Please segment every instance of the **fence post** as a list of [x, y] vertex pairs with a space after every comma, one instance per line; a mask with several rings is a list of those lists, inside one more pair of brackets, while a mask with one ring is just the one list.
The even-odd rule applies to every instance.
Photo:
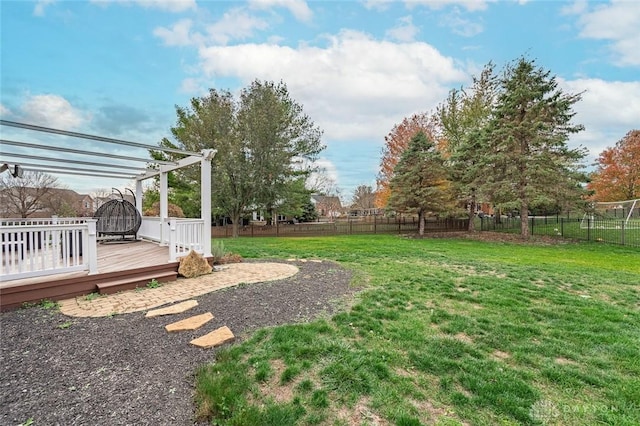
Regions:
[[592, 220], [589, 216], [587, 219], [587, 241], [590, 241], [591, 221]]
[[349, 227], [349, 235], [353, 234], [352, 233], [352, 222], [351, 218], [348, 219]]
[[532, 216], [530, 219], [531, 221], [530, 231], [531, 235], [534, 235], [534, 221], [535, 217]]
[[374, 216], [374, 234], [378, 233], [377, 232], [376, 227], [376, 222], [377, 218], [376, 220], [377, 216], [375, 214]]
[[561, 237], [565, 238], [564, 237], [564, 218], [560, 218]]
[[620, 222], [622, 223], [621, 230], [621, 243], [624, 247], [625, 243], [625, 224], [624, 220]]

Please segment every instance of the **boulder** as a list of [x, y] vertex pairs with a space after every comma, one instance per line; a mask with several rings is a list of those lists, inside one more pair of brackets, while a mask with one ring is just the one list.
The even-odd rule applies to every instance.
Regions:
[[178, 270], [179, 274], [187, 278], [193, 278], [202, 275], [208, 274], [212, 272], [212, 268], [204, 257], [193, 250], [192, 249], [187, 256], [180, 258], [180, 262]]

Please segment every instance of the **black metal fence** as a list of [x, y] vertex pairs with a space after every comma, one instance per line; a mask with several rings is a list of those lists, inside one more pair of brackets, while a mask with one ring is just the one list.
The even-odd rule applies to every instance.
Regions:
[[[640, 247], [640, 220], [608, 219], [603, 219], [587, 217], [581, 219], [567, 218], [556, 216], [547, 216], [543, 217], [529, 217], [529, 227], [531, 235], [541, 235], [595, 242], [599, 242], [634, 247]], [[521, 228], [521, 218], [502, 218], [498, 221], [493, 217], [483, 217], [480, 223], [480, 229], [484, 231], [497, 231], [515, 233], [519, 233]]]
[[[353, 218], [331, 222], [317, 222], [309, 223], [262, 225], [255, 224], [239, 227], [239, 236], [248, 237], [284, 237], [307, 236], [345, 235], [356, 234], [409, 234], [418, 232], [418, 218], [389, 218], [370, 216], [362, 218]], [[466, 231], [468, 227], [468, 219], [428, 219], [425, 224], [425, 233]], [[232, 225], [212, 226], [212, 238], [223, 238], [232, 236]]]

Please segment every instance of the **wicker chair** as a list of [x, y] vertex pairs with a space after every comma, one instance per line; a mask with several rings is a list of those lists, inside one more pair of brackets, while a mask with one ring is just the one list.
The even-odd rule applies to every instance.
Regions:
[[[128, 236], [132, 236], [134, 240], [137, 240], [137, 233], [141, 225], [142, 219], [140, 214], [134, 204], [126, 200], [121, 192], [114, 188], [119, 193], [121, 198], [108, 201], [97, 209], [94, 218], [97, 219], [96, 226], [96, 230], [99, 236], [121, 236], [123, 240]], [[135, 195], [129, 190], [132, 194], [135, 202]]]

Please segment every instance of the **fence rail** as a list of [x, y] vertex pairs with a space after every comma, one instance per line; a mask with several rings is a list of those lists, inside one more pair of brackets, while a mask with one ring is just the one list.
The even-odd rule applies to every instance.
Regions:
[[[356, 219], [332, 222], [322, 222], [291, 224], [258, 225], [254, 224], [240, 227], [238, 231], [239, 236], [248, 237], [295, 237], [360, 234], [395, 234], [418, 233], [418, 222], [416, 218], [397, 219], [393, 218], [380, 218], [372, 216], [362, 219]], [[468, 228], [468, 219], [428, 219], [425, 224], [425, 232], [441, 232], [464, 231]], [[232, 236], [232, 225], [211, 227], [211, 235], [215, 238], [224, 238]]]
[[[622, 219], [574, 218], [567, 218], [555, 216], [529, 217], [529, 226], [531, 235], [541, 235], [578, 240], [607, 243], [633, 247], [640, 247], [640, 220], [627, 221]], [[499, 222], [489, 216], [481, 219], [480, 229], [484, 231], [520, 232], [521, 222], [520, 218], [501, 218]]]
[[203, 240], [204, 220], [200, 219], [194, 219], [190, 220], [186, 219], [170, 219], [169, 243], [170, 261], [175, 261], [180, 257], [188, 254], [192, 250], [204, 254], [204, 249]]

